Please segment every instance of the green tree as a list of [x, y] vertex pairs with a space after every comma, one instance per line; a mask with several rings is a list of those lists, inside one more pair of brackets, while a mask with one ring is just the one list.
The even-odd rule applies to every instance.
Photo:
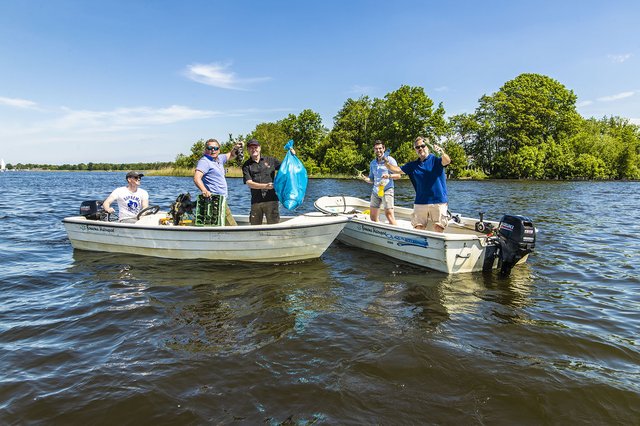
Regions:
[[334, 118], [334, 125], [331, 132], [341, 134], [345, 140], [352, 142], [358, 150], [365, 149], [372, 145], [371, 132], [370, 117], [372, 109], [372, 102], [369, 97], [363, 96], [356, 100], [349, 98]]
[[350, 138], [351, 132], [347, 130], [333, 130], [325, 139], [316, 152], [318, 153], [322, 152], [322, 155], [318, 157], [322, 173], [340, 173], [344, 174], [355, 175], [357, 170], [362, 170], [366, 168], [368, 163], [368, 158], [363, 155], [364, 148], [358, 149], [355, 142]]
[[261, 123], [257, 125], [253, 132], [248, 135], [247, 140], [256, 139], [261, 143], [261, 151], [263, 155], [275, 157], [279, 159], [283, 158], [285, 154], [284, 150], [284, 146], [287, 142], [289, 137], [285, 132], [281, 125], [277, 123], [270, 122], [268, 123]]
[[544, 161], [545, 169], [544, 178], [553, 179], [566, 179], [571, 178], [573, 174], [575, 157], [572, 148], [565, 142], [557, 143], [551, 138], [547, 143], [545, 149], [545, 157]]
[[575, 169], [575, 177], [579, 177], [589, 179], [607, 179], [607, 169], [603, 159], [597, 158], [590, 154], [580, 154], [576, 160]]
[[306, 109], [296, 116], [292, 114], [277, 123], [281, 126], [288, 139], [294, 139], [294, 147], [298, 155], [301, 159], [314, 158], [315, 149], [321, 142], [328, 131], [323, 125], [320, 115], [309, 109]]
[[[575, 108], [576, 95], [554, 79], [538, 74], [521, 74], [501, 87], [494, 95], [481, 97], [475, 113], [475, 119], [477, 123], [477, 134], [468, 151], [474, 157], [475, 161], [491, 174], [495, 173], [496, 165], [507, 166], [517, 166], [518, 162], [512, 163], [513, 156], [524, 146], [538, 146], [545, 143], [550, 139], [559, 140], [575, 132], [582, 120]], [[502, 170], [501, 174], [512, 175], [520, 172]]]
[[[397, 90], [389, 93], [382, 99], [374, 99], [372, 106], [372, 111], [370, 117], [371, 127], [371, 138], [383, 140], [386, 145], [395, 155], [399, 162], [407, 161], [414, 156], [412, 145], [414, 139], [420, 135], [432, 137], [438, 137], [444, 135], [447, 129], [444, 117], [445, 112], [441, 103], [434, 111], [432, 101], [424, 92], [423, 88], [404, 85]], [[405, 156], [411, 151], [412, 155]]]
[[[353, 168], [360, 170], [366, 168], [371, 151], [373, 142], [371, 135], [370, 115], [372, 108], [372, 102], [366, 95], [356, 100], [349, 98], [334, 118], [334, 125], [330, 133], [316, 149], [316, 157], [326, 166], [328, 170], [332, 170], [336, 165], [328, 165], [333, 160], [325, 161], [326, 152], [330, 148], [334, 149], [334, 152], [339, 152], [342, 148], [348, 151], [355, 150], [358, 156], [349, 158], [354, 159], [359, 158], [358, 164], [352, 164]], [[345, 174], [351, 171], [344, 170]]]
[[468, 165], [467, 156], [464, 149], [461, 145], [454, 141], [448, 141], [443, 144], [445, 150], [447, 154], [451, 159], [451, 163], [445, 169], [448, 177], [455, 178], [461, 176], [463, 172]]
[[181, 168], [195, 168], [198, 161], [202, 156], [204, 152], [205, 142], [202, 138], [192, 145], [191, 149], [191, 153], [187, 155], [182, 154], [178, 154], [174, 163], [176, 167]]

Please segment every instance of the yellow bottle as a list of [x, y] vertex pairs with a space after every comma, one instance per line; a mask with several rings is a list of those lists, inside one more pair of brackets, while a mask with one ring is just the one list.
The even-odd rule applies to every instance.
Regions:
[[384, 195], [385, 188], [388, 182], [388, 179], [384, 178], [379, 182], [379, 183], [377, 191], [377, 195], [380, 197], [383, 197]]

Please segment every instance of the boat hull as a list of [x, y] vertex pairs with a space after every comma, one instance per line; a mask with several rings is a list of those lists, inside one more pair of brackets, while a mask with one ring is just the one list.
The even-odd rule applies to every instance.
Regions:
[[[414, 229], [410, 222], [411, 209], [400, 207], [394, 209], [398, 225], [392, 225], [383, 222], [385, 216], [382, 212], [378, 222], [373, 222], [365, 212], [369, 209], [368, 201], [352, 197], [338, 196], [334, 197], [322, 197], [315, 202], [316, 209], [322, 212], [344, 215], [351, 218], [336, 239], [348, 245], [379, 253], [404, 262], [450, 274], [475, 272], [498, 267], [498, 260], [491, 255], [495, 245], [490, 243], [487, 235], [474, 230], [476, 219], [459, 216], [459, 222], [451, 221], [445, 232], [441, 233]], [[492, 224], [497, 229], [498, 222], [484, 222]], [[519, 263], [526, 261], [525, 256]]]
[[[426, 235], [427, 232], [411, 231], [383, 225], [363, 219], [353, 218], [338, 236], [338, 240], [348, 245], [361, 248], [419, 266], [447, 273], [459, 273], [481, 271], [484, 265], [486, 250], [486, 239], [474, 238], [451, 240], [434, 236]], [[492, 264], [492, 268], [498, 266]]]
[[[232, 262], [258, 262], [275, 263], [301, 261], [320, 257], [339, 234], [348, 220], [344, 217], [313, 214], [298, 216], [275, 225], [202, 227], [158, 225], [159, 219], [167, 216], [160, 213], [146, 217], [134, 224], [88, 220], [81, 216], [65, 218], [63, 222], [72, 246], [76, 249], [105, 252], [123, 253], [177, 259], [207, 259]], [[246, 223], [242, 218], [238, 217], [239, 224]]]

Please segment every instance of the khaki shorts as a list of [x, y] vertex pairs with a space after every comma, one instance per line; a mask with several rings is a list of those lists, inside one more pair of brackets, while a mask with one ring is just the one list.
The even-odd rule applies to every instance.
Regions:
[[385, 210], [394, 209], [394, 188], [390, 188], [384, 192], [384, 196], [380, 198], [377, 194], [377, 190], [371, 193], [370, 208], [380, 208], [382, 205]]
[[228, 205], [225, 200], [225, 225], [230, 226], [237, 226], [237, 224], [234, 218]]
[[435, 230], [434, 225], [439, 225], [442, 229], [446, 228], [449, 220], [448, 209], [448, 203], [441, 203], [439, 204], [414, 204], [414, 209], [410, 219], [413, 226], [422, 225], [428, 230]]

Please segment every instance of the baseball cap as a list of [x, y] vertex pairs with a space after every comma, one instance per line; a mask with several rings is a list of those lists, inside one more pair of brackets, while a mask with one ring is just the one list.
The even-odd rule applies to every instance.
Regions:
[[127, 172], [126, 179], [131, 178], [143, 177], [144, 175], [144, 174], [133, 171]]

